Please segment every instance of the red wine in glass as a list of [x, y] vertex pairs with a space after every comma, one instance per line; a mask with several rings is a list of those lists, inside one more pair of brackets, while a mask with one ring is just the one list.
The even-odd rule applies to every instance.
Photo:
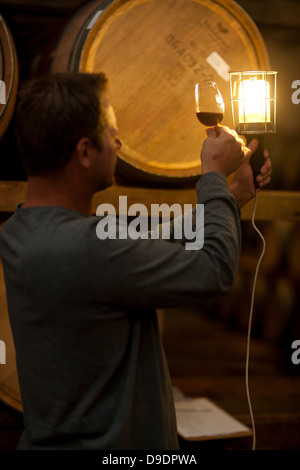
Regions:
[[223, 113], [207, 112], [197, 112], [197, 117], [200, 122], [204, 125], [208, 127], [213, 127], [217, 125], [222, 121], [223, 117]]
[[195, 100], [196, 114], [199, 121], [203, 124], [208, 127], [215, 127], [222, 121], [224, 113], [224, 102], [221, 94], [216, 83], [211, 81], [207, 82], [195, 84]]

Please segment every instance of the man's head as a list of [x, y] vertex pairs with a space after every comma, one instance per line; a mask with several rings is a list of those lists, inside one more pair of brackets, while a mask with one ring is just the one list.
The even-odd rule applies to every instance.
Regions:
[[106, 97], [107, 79], [104, 74], [65, 73], [51, 75], [30, 81], [24, 85], [19, 94], [16, 112], [16, 132], [21, 158], [28, 176], [41, 175], [61, 170], [65, 167], [76, 149], [78, 142], [88, 143], [100, 153], [105, 151], [105, 143], [107, 139], [107, 127], [111, 125], [113, 111]]

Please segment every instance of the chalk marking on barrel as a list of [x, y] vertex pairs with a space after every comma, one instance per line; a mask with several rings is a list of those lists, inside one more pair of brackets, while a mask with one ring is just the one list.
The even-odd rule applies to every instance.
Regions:
[[218, 75], [226, 81], [229, 81], [229, 76], [228, 74], [230, 67], [224, 59], [215, 51], [214, 51], [206, 58], [206, 62], [216, 71]]

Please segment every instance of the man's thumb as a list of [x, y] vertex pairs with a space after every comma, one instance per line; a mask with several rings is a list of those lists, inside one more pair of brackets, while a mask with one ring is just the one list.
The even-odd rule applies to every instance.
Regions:
[[216, 138], [218, 135], [217, 131], [216, 131], [215, 127], [208, 127], [206, 130], [207, 136], [210, 138]]
[[246, 148], [245, 146], [245, 154], [246, 158], [250, 158], [256, 150], [259, 144], [258, 139], [254, 138], [256, 139], [252, 139], [247, 146]]

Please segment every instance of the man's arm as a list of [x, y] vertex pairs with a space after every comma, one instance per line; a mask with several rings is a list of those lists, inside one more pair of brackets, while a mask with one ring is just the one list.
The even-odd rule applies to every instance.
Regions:
[[[90, 259], [87, 266], [93, 266], [94, 272], [92, 278], [91, 287], [95, 294], [100, 299], [120, 305], [147, 308], [171, 307], [189, 303], [196, 303], [214, 298], [218, 295], [228, 292], [233, 285], [238, 267], [240, 252], [240, 213], [235, 197], [229, 189], [226, 178], [231, 172], [236, 171], [249, 160], [256, 147], [254, 142], [247, 148], [234, 132], [219, 126], [217, 131], [208, 130], [208, 137], [204, 142], [201, 154], [203, 173], [196, 187], [198, 204], [204, 204], [204, 244], [201, 250], [185, 250], [185, 239], [173, 239], [171, 243], [161, 240], [140, 239], [136, 240], [104, 240], [89, 244]], [[253, 178], [251, 172], [251, 183]]]

